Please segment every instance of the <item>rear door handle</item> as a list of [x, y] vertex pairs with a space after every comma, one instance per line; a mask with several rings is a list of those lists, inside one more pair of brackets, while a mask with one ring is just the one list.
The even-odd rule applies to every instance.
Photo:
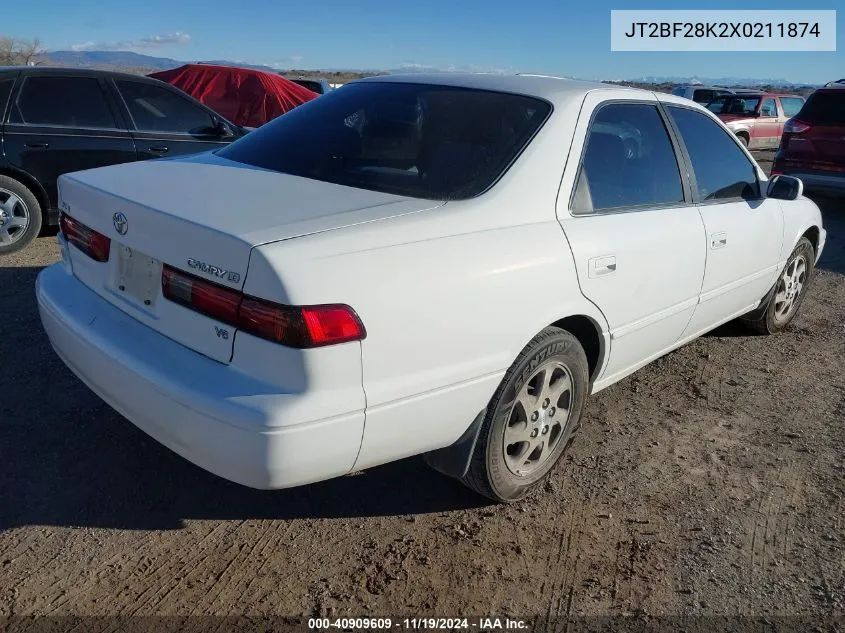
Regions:
[[41, 142], [34, 142], [30, 143], [25, 143], [25, 147], [32, 149], [46, 149], [49, 147], [49, 143]]
[[592, 258], [588, 262], [588, 274], [590, 278], [594, 278], [606, 275], [615, 272], [617, 267], [616, 258], [614, 255], [606, 255]]
[[155, 147], [150, 147], [149, 150], [151, 152], [160, 154], [164, 154], [168, 152], [168, 147], [164, 146], [153, 146]]
[[717, 249], [725, 247], [727, 244], [727, 232], [720, 232], [718, 233], [711, 234], [711, 249]]

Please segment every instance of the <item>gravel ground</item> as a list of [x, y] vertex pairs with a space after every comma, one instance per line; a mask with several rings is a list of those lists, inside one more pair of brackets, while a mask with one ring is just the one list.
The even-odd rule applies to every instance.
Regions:
[[827, 249], [799, 318], [787, 332], [773, 337], [754, 336], [732, 323], [658, 361], [589, 400], [582, 432], [542, 493], [514, 506], [494, 506], [412, 459], [309, 487], [273, 492], [248, 490], [203, 472], [146, 437], [87, 390], [53, 354], [39, 325], [32, 288], [37, 272], [58, 258], [54, 237], [43, 237], [23, 253], [0, 260], [0, 359], [0, 616], [79, 615], [434, 615], [491, 615], [531, 617], [557, 631], [581, 616], [634, 615], [644, 618], [677, 614], [764, 617], [771, 623], [845, 615], [845, 453], [841, 426], [845, 417], [845, 201], [820, 200], [829, 234]]

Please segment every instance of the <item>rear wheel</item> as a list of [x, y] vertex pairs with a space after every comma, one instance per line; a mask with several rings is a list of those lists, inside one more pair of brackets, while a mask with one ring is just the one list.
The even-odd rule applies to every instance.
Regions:
[[749, 145], [749, 138], [747, 134], [743, 133], [738, 133], [737, 136], [738, 138], [747, 149]]
[[518, 500], [540, 485], [564, 453], [580, 423], [580, 419], [588, 389], [588, 365], [585, 353], [577, 339], [568, 332], [551, 327], [545, 329], [528, 344], [506, 374], [489, 405], [468, 471], [462, 481], [481, 494], [500, 502], [508, 502]]
[[801, 237], [776, 281], [775, 286], [766, 304], [741, 319], [756, 331], [765, 334], [771, 334], [782, 331], [794, 320], [807, 292], [814, 268], [815, 252], [811, 242], [805, 237]]
[[36, 198], [28, 188], [16, 180], [0, 174], [0, 255], [10, 254], [24, 248], [37, 236], [41, 228], [42, 220], [41, 208]]

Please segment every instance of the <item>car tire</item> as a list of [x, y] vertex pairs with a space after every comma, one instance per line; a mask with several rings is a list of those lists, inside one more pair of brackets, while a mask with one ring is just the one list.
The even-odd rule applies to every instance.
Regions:
[[549, 326], [531, 340], [508, 370], [487, 408], [467, 473], [462, 479], [463, 483], [484, 496], [499, 502], [512, 502], [524, 497], [541, 484], [567, 449], [575, 432], [580, 426], [580, 421], [589, 386], [588, 362], [582, 346], [571, 333]]
[[760, 334], [773, 334], [784, 330], [794, 319], [805, 297], [814, 272], [815, 252], [812, 244], [806, 237], [802, 237], [797, 244], [767, 297], [767, 301], [758, 309], [742, 317], [742, 321]]
[[25, 248], [39, 234], [42, 224], [42, 209], [37, 199], [30, 189], [18, 181], [7, 176], [0, 175], [0, 255], [7, 255]]
[[749, 138], [746, 134], [742, 133], [740, 133], [736, 135], [745, 148], [749, 148]]

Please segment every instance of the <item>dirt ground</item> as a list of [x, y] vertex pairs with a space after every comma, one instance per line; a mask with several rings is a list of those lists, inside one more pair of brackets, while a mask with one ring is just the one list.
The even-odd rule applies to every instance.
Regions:
[[582, 432], [542, 493], [514, 506], [492, 506], [415, 458], [309, 487], [271, 493], [246, 489], [201, 471], [145, 436], [89, 392], [52, 353], [38, 321], [32, 285], [38, 271], [58, 258], [54, 237], [39, 238], [34, 246], [0, 264], [0, 616], [82, 615], [503, 616], [531, 618], [561, 632], [578, 617], [634, 614], [642, 618], [680, 614], [764, 617], [771, 622], [836, 616], [845, 626], [845, 318], [845, 200], [821, 200], [829, 236], [825, 254], [799, 318], [787, 332], [773, 337], [754, 336], [733, 323], [667, 356], [589, 400]]

